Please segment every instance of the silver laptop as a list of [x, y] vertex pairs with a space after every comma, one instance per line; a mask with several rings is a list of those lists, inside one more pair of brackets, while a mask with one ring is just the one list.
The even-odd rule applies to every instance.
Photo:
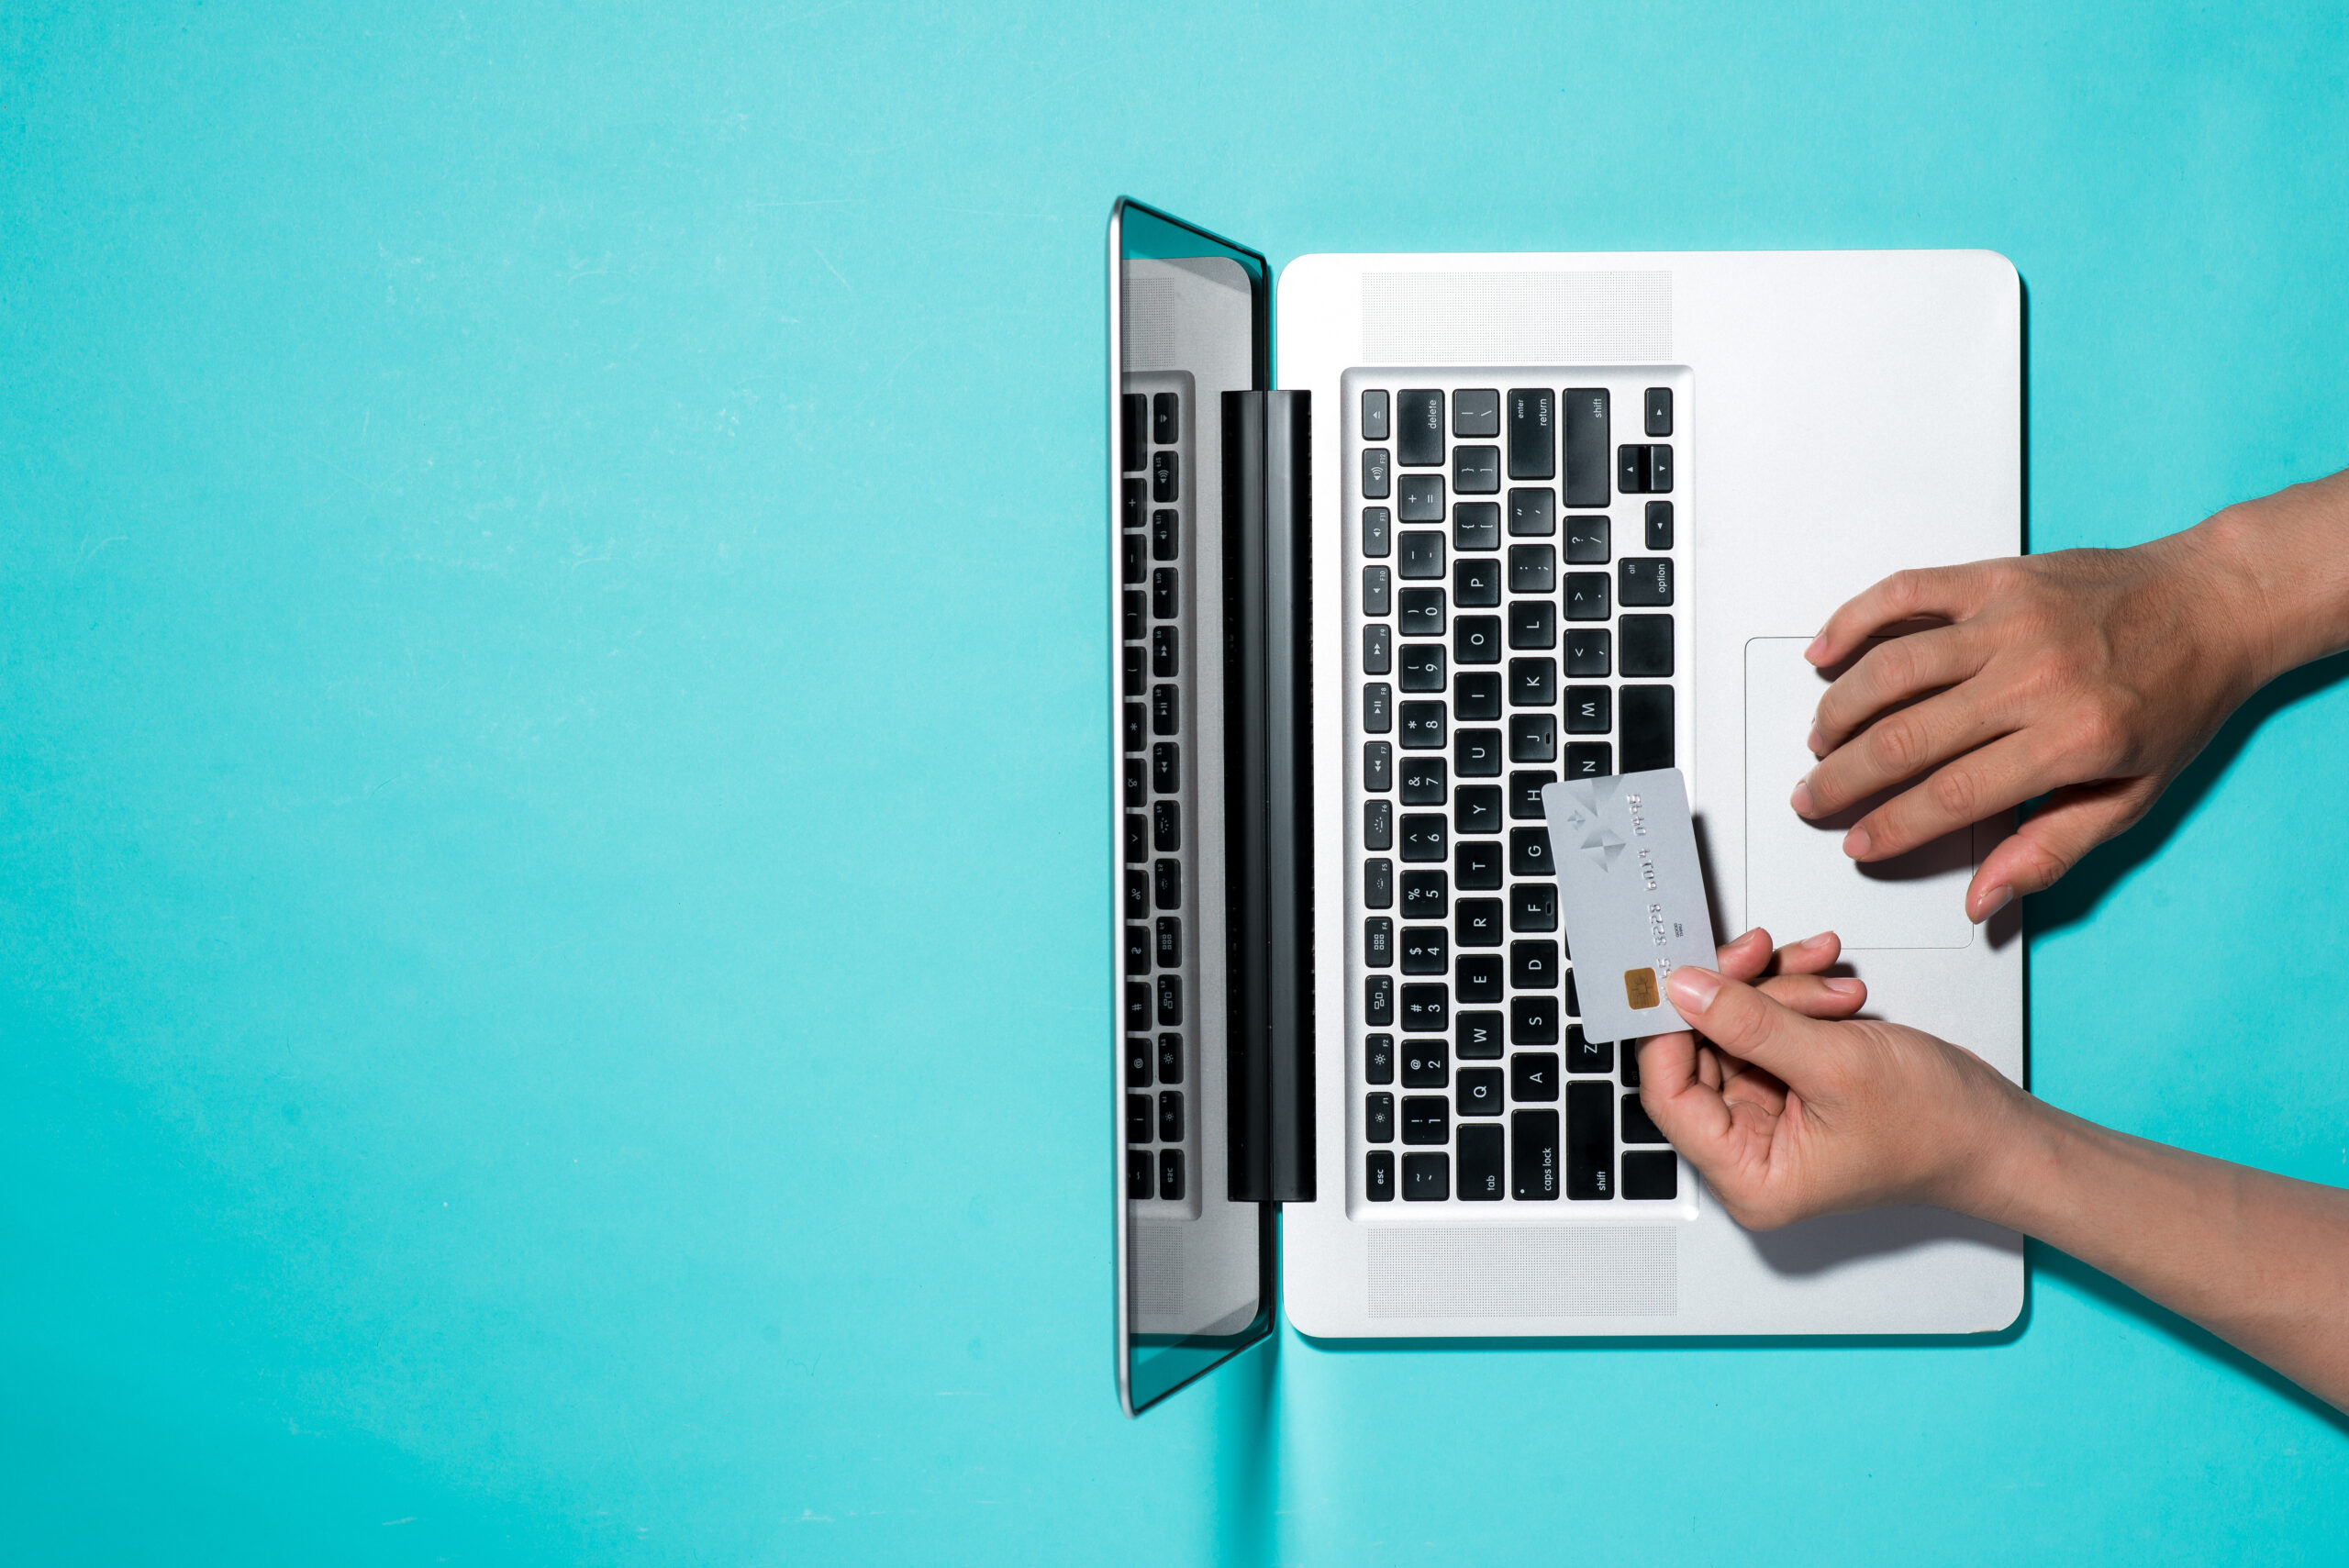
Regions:
[[1877, 1011], [1961, 1042], [2023, 1079], [2023, 956], [2014, 912], [1976, 929], [1961, 906], [1987, 828], [1862, 869], [1838, 852], [1845, 819], [1808, 825], [1787, 806], [1822, 680], [1799, 652], [1835, 605], [1894, 569], [2019, 552], [2021, 543], [2021, 286], [2011, 264], [1990, 251], [1306, 255], [1273, 279], [1263, 255], [1132, 201], [1119, 202], [1108, 240], [1118, 1382], [1124, 1407], [1137, 1412], [1272, 1331], [1276, 1302], [1301, 1333], [1329, 1338], [1979, 1334], [2011, 1325], [2025, 1297], [2020, 1238], [1935, 1209], [1887, 1209], [1755, 1235], [1731, 1221], [1640, 1110], [1631, 1044], [1586, 1037], [1539, 798], [1553, 780], [1675, 765], [1687, 775], [1720, 938], [1759, 923], [1783, 941], [1834, 929]]

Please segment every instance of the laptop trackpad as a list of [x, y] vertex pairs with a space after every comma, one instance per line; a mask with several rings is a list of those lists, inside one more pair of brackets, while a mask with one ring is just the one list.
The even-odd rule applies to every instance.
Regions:
[[1816, 762], [1804, 744], [1827, 679], [1800, 657], [1809, 637], [1753, 639], [1746, 644], [1745, 684], [1747, 917], [1783, 944], [1825, 929], [1837, 931], [1846, 950], [1965, 947], [1976, 930], [1965, 915], [1963, 899], [1976, 862], [1970, 828], [1892, 860], [1862, 866], [1842, 854], [1839, 844], [1852, 825], [1881, 801], [1879, 795], [1820, 822], [1804, 821], [1787, 802], [1792, 788]]

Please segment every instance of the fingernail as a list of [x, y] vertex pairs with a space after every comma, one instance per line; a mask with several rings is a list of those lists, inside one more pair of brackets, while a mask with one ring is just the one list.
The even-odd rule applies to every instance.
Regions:
[[1807, 661], [1816, 663], [1822, 655], [1826, 642], [1825, 635], [1823, 631], [1814, 638], [1805, 650], [1804, 656]]
[[1815, 722], [1806, 737], [1806, 749], [1816, 757], [1823, 755], [1826, 746], [1822, 733]]
[[1789, 798], [1791, 806], [1797, 814], [1808, 817], [1815, 808], [1809, 783], [1807, 777], [1798, 782]]
[[1821, 932], [1806, 939], [1799, 944], [1802, 949], [1815, 949], [1828, 944], [1835, 940], [1835, 932]]
[[1825, 979], [1824, 983], [1828, 989], [1841, 995], [1848, 995], [1857, 994], [1863, 989], [1862, 983], [1853, 978], [1831, 977]]
[[1706, 1012], [1721, 986], [1721, 978], [1717, 974], [1702, 968], [1684, 967], [1675, 971], [1666, 984], [1675, 1005], [1684, 1015]]
[[2012, 900], [2013, 891], [2010, 886], [2001, 885], [1991, 890], [1985, 895], [1981, 910], [1973, 917], [1976, 923], [1987, 920]]
[[1846, 836], [1842, 844], [1842, 851], [1850, 858], [1857, 860], [1865, 856], [1870, 847], [1870, 838], [1865, 829], [1855, 827]]

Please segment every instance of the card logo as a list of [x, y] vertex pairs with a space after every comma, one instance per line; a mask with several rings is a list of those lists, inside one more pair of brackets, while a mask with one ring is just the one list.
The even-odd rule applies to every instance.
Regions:
[[1575, 805], [1566, 815], [1565, 822], [1570, 828], [1585, 834], [1576, 848], [1602, 872], [1609, 872], [1625, 846], [1625, 841], [1599, 820], [1596, 786], [1588, 784], [1570, 785], [1569, 793]]

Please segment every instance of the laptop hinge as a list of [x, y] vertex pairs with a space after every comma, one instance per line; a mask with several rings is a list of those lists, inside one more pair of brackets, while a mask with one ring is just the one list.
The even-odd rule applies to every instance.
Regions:
[[1252, 391], [1223, 394], [1224, 574], [1230, 1195], [1235, 1201], [1311, 1201], [1315, 1195], [1313, 1094], [1310, 699], [1310, 395], [1295, 391]]

